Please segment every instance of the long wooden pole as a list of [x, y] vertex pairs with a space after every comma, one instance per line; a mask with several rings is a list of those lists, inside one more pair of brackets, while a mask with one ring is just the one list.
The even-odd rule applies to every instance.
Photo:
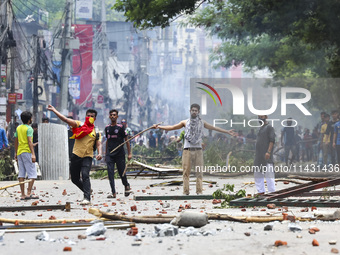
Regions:
[[[112, 153], [125, 144], [135, 138], [139, 135], [153, 128], [154, 126], [153, 124], [152, 126], [140, 132], [134, 136], [130, 138], [121, 144], [119, 145], [110, 152], [110, 154]], [[155, 125], [159, 125], [163, 123], [164, 122], [161, 122], [157, 124]]]
[[20, 182], [9, 185], [2, 187], [0, 187], [0, 190], [2, 190], [12, 187], [22, 184], [23, 184], [33, 181], [31, 180], [27, 180], [23, 182]]
[[[4, 223], [21, 224], [46, 224], [59, 223], [63, 223], [82, 222], [90, 222], [94, 220], [98, 220], [96, 218], [84, 219], [62, 219], [50, 220], [46, 219], [40, 220], [32, 220], [14, 219], [0, 218], [0, 222]], [[104, 220], [106, 220], [105, 218]]]
[[[133, 217], [103, 212], [96, 208], [89, 208], [89, 212], [95, 216], [104, 218], [112, 220], [118, 220], [139, 223], [149, 223], [153, 224], [166, 223], [170, 223], [172, 219], [176, 217], [175, 215], [167, 215], [145, 216], [133, 216]], [[247, 223], [252, 222], [256, 222], [261, 223], [275, 221], [282, 221], [284, 220], [283, 216], [234, 216], [226, 214], [212, 213], [207, 213], [209, 220], [223, 220], [239, 222]], [[297, 218], [295, 219], [307, 221], [312, 219], [305, 218], [307, 219], [301, 218]]]

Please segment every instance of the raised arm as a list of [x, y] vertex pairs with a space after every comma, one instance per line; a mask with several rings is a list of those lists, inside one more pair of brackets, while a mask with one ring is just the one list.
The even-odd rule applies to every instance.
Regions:
[[154, 128], [158, 128], [164, 130], [170, 131], [180, 129], [184, 127], [185, 127], [186, 122], [187, 121], [183, 120], [177, 124], [170, 126], [162, 126], [154, 125]]
[[233, 129], [231, 130], [226, 130], [218, 127], [214, 127], [214, 126], [210, 124], [205, 121], [204, 122], [204, 127], [208, 129], [224, 133], [228, 134], [232, 136], [237, 136], [237, 132], [236, 134]]
[[75, 120], [71, 119], [70, 119], [66, 117], [58, 111], [51, 105], [48, 105], [47, 109], [50, 111], [51, 111], [56, 114], [58, 118], [62, 121], [66, 123], [71, 127], [73, 128], [78, 126], [77, 125], [77, 124]]

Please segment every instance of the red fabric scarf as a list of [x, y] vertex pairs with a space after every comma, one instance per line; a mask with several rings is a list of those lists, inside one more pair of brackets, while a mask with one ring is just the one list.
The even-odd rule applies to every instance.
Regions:
[[94, 118], [90, 117], [86, 117], [85, 123], [82, 126], [78, 127], [72, 128], [73, 136], [70, 138], [79, 139], [80, 139], [88, 135], [93, 131], [94, 127]]

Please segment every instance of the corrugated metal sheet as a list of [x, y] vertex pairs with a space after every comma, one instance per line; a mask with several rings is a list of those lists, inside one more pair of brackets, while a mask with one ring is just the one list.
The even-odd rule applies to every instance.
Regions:
[[42, 175], [42, 180], [65, 180], [69, 179], [69, 165], [68, 142], [68, 137], [67, 130], [66, 126], [57, 124], [48, 123], [42, 123], [38, 125], [38, 132], [39, 138], [38, 142], [39, 156], [39, 164], [41, 169]]

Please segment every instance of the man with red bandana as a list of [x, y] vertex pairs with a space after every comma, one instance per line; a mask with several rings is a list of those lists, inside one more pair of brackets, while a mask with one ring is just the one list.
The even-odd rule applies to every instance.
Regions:
[[66, 117], [56, 110], [52, 105], [48, 105], [47, 109], [51, 111], [56, 114], [58, 118], [69, 125], [72, 129], [73, 134], [73, 138], [75, 138], [75, 142], [71, 158], [70, 172], [72, 181], [79, 189], [83, 191], [84, 195], [84, 200], [79, 204], [84, 205], [89, 205], [91, 200], [91, 188], [90, 177], [89, 175], [92, 163], [94, 143], [96, 143], [96, 147], [98, 148], [98, 154], [96, 157], [97, 161], [102, 159], [101, 138], [97, 139], [97, 135], [95, 131], [94, 123], [97, 115], [97, 111], [89, 108], [86, 112], [86, 120], [82, 125], [80, 121], [77, 121]]

